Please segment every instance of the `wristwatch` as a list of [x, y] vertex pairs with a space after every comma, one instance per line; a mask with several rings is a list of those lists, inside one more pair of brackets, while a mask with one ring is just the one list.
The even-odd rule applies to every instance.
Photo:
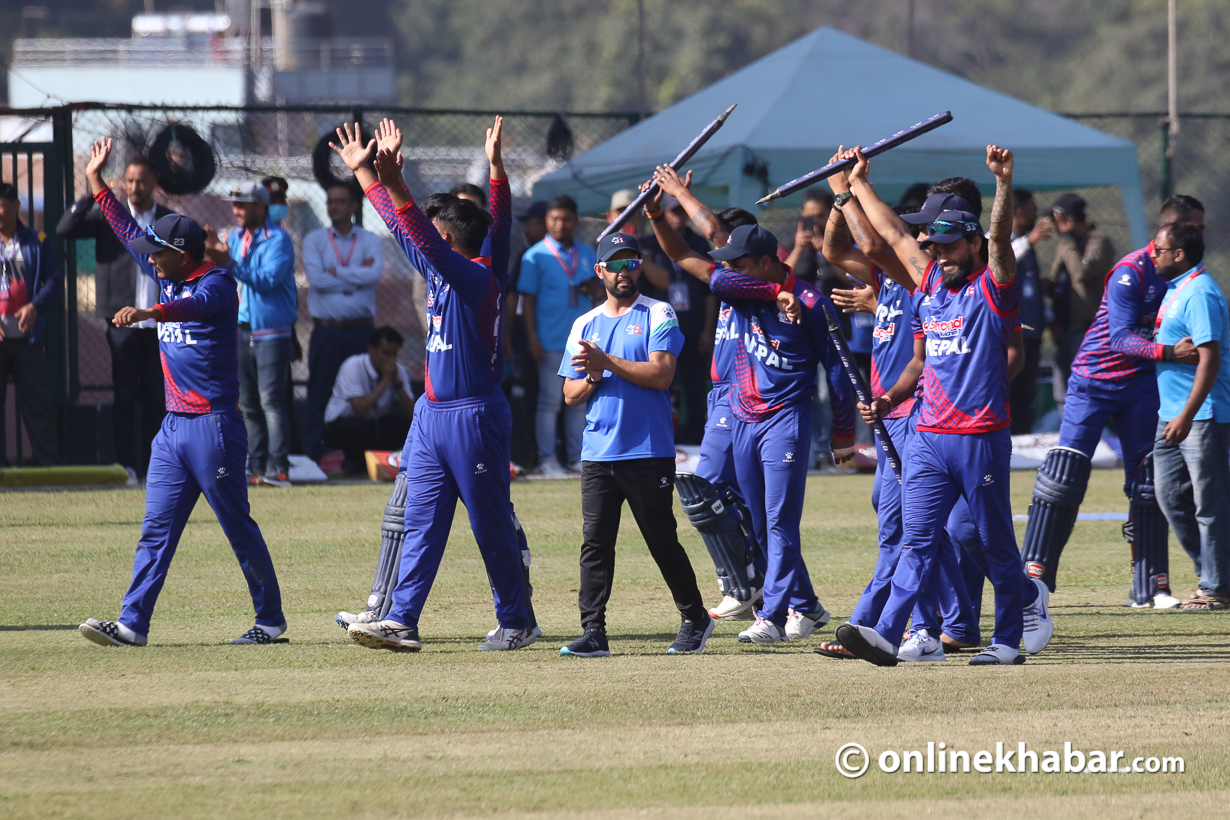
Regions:
[[601, 383], [601, 379], [595, 380], [592, 376], [592, 374], [587, 373], [585, 379], [586, 383], [593, 385], [597, 385]]
[[849, 191], [837, 194], [834, 198], [834, 207], [839, 209], [851, 199], [853, 198], [853, 194]]

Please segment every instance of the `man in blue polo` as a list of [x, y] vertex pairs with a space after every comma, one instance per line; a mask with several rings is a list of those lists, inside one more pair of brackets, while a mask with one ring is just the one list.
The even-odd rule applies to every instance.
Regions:
[[1216, 610], [1230, 609], [1230, 369], [1225, 363], [1230, 354], [1230, 315], [1224, 295], [1203, 264], [1204, 248], [1203, 230], [1192, 224], [1171, 224], [1159, 230], [1151, 250], [1157, 273], [1167, 281], [1168, 290], [1156, 319], [1157, 342], [1165, 347], [1189, 336], [1200, 358], [1196, 365], [1164, 360], [1157, 364], [1160, 409], [1153, 454], [1157, 500], [1175, 536], [1192, 559], [1200, 582], [1196, 593], [1182, 604], [1183, 609]]
[[606, 301], [574, 321], [558, 373], [564, 378], [564, 401], [571, 407], [586, 407], [586, 422], [581, 457], [583, 532], [579, 601], [584, 636], [561, 649], [560, 655], [588, 657], [609, 655], [605, 614], [612, 587], [616, 540], [623, 506], [626, 500], [682, 616], [682, 625], [668, 653], [700, 653], [712, 632], [714, 623], [704, 606], [688, 556], [678, 541], [674, 511], [674, 438], [668, 393], [683, 340], [672, 306], [638, 294], [642, 253], [636, 238], [616, 231], [601, 240], [594, 269], [605, 287]]

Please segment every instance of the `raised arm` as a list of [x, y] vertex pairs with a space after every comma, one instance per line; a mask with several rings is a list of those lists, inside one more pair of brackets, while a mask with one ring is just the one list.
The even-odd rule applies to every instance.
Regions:
[[681, 181], [677, 187], [673, 182], [680, 179], [669, 166], [659, 166], [655, 172], [654, 179], [659, 185], [659, 191], [646, 205], [646, 212], [659, 245], [668, 258], [686, 272], [703, 282], [709, 283], [713, 262], [706, 256], [702, 255], [691, 249], [665, 218], [661, 206], [661, 199], [668, 189], [677, 188], [689, 194]]
[[140, 270], [148, 276], [157, 279], [156, 273], [147, 255], [135, 253], [131, 247], [132, 241], [143, 235], [143, 232], [126, 208], [121, 205], [103, 179], [101, 172], [111, 154], [112, 142], [110, 138], [94, 142], [91, 147], [91, 158], [86, 169], [86, 175], [92, 193], [111, 229], [137, 263]]
[[728, 268], [716, 267], [709, 281], [712, 292], [724, 301], [776, 301], [781, 292], [793, 292], [795, 283], [794, 275], [789, 275], [785, 282], [779, 284], [758, 279], [740, 273]]
[[849, 175], [850, 190], [857, 199], [872, 228], [892, 250], [902, 266], [909, 281], [901, 281], [902, 285], [912, 289], [921, 285], [930, 260], [918, 245], [917, 239], [906, 231], [904, 224], [893, 210], [879, 198], [868, 180], [869, 163], [859, 147], [851, 153], [857, 161]]
[[1014, 281], [1016, 270], [1016, 257], [1011, 244], [1011, 235], [1013, 212], [1012, 181], [1014, 161], [1012, 151], [990, 144], [987, 148], [987, 165], [996, 177], [996, 191], [992, 209], [988, 241], [989, 245], [989, 265], [996, 282], [1001, 285], [1006, 285]]
[[670, 165], [657, 166], [654, 175], [654, 180], [664, 192], [676, 198], [700, 233], [715, 246], [725, 245], [729, 232], [713, 212], [696, 197], [690, 190], [694, 171], [688, 170], [682, 179]]
[[489, 161], [489, 194], [490, 212], [493, 220], [488, 233], [488, 242], [490, 247], [491, 269], [502, 285], [507, 281], [511, 252], [511, 194], [502, 158], [502, 117], [497, 116], [492, 127], [486, 130], [485, 150]]

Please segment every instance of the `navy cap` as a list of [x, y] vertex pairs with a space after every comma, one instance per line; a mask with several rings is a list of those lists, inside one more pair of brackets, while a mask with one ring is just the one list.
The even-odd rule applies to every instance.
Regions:
[[918, 245], [924, 249], [933, 243], [946, 244], [954, 242], [959, 239], [982, 234], [982, 228], [977, 218], [971, 211], [951, 210], [942, 213], [929, 225], [929, 237]]
[[902, 215], [901, 219], [908, 224], [917, 225], [924, 225], [936, 220], [944, 211], [957, 211], [972, 212], [972, 206], [963, 198], [953, 193], [937, 193], [928, 196], [921, 209], [915, 213]]
[[602, 238], [597, 249], [597, 257], [599, 262], [605, 262], [617, 253], [624, 250], [631, 250], [639, 256], [641, 252], [638, 239], [634, 236], [617, 231], [609, 234]]
[[167, 248], [187, 253], [203, 251], [205, 246], [205, 234], [200, 225], [188, 217], [178, 214], [170, 214], [161, 218], [145, 229], [144, 235], [132, 240], [130, 247], [134, 253], [149, 255]]
[[534, 201], [523, 212], [516, 215], [515, 220], [524, 222], [535, 218], [545, 220], [547, 209], [547, 203], [544, 201]]
[[730, 234], [726, 245], [710, 252], [709, 257], [715, 261], [729, 261], [745, 256], [776, 256], [778, 243], [773, 234], [758, 225], [744, 225], [734, 229]]
[[1084, 199], [1075, 193], [1064, 193], [1057, 198], [1051, 205], [1051, 211], [1073, 217], [1078, 221], [1085, 220], [1086, 203]]

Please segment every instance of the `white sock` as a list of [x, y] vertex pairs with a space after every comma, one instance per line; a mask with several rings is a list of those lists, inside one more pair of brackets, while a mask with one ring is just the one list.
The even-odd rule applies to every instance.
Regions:
[[126, 641], [131, 642], [135, 642], [141, 637], [133, 630], [122, 623], [117, 621], [116, 623], [117, 631], [120, 637]]
[[272, 638], [276, 638], [283, 634], [288, 627], [284, 624], [280, 626], [270, 626], [257, 624], [257, 626], [268, 634]]

